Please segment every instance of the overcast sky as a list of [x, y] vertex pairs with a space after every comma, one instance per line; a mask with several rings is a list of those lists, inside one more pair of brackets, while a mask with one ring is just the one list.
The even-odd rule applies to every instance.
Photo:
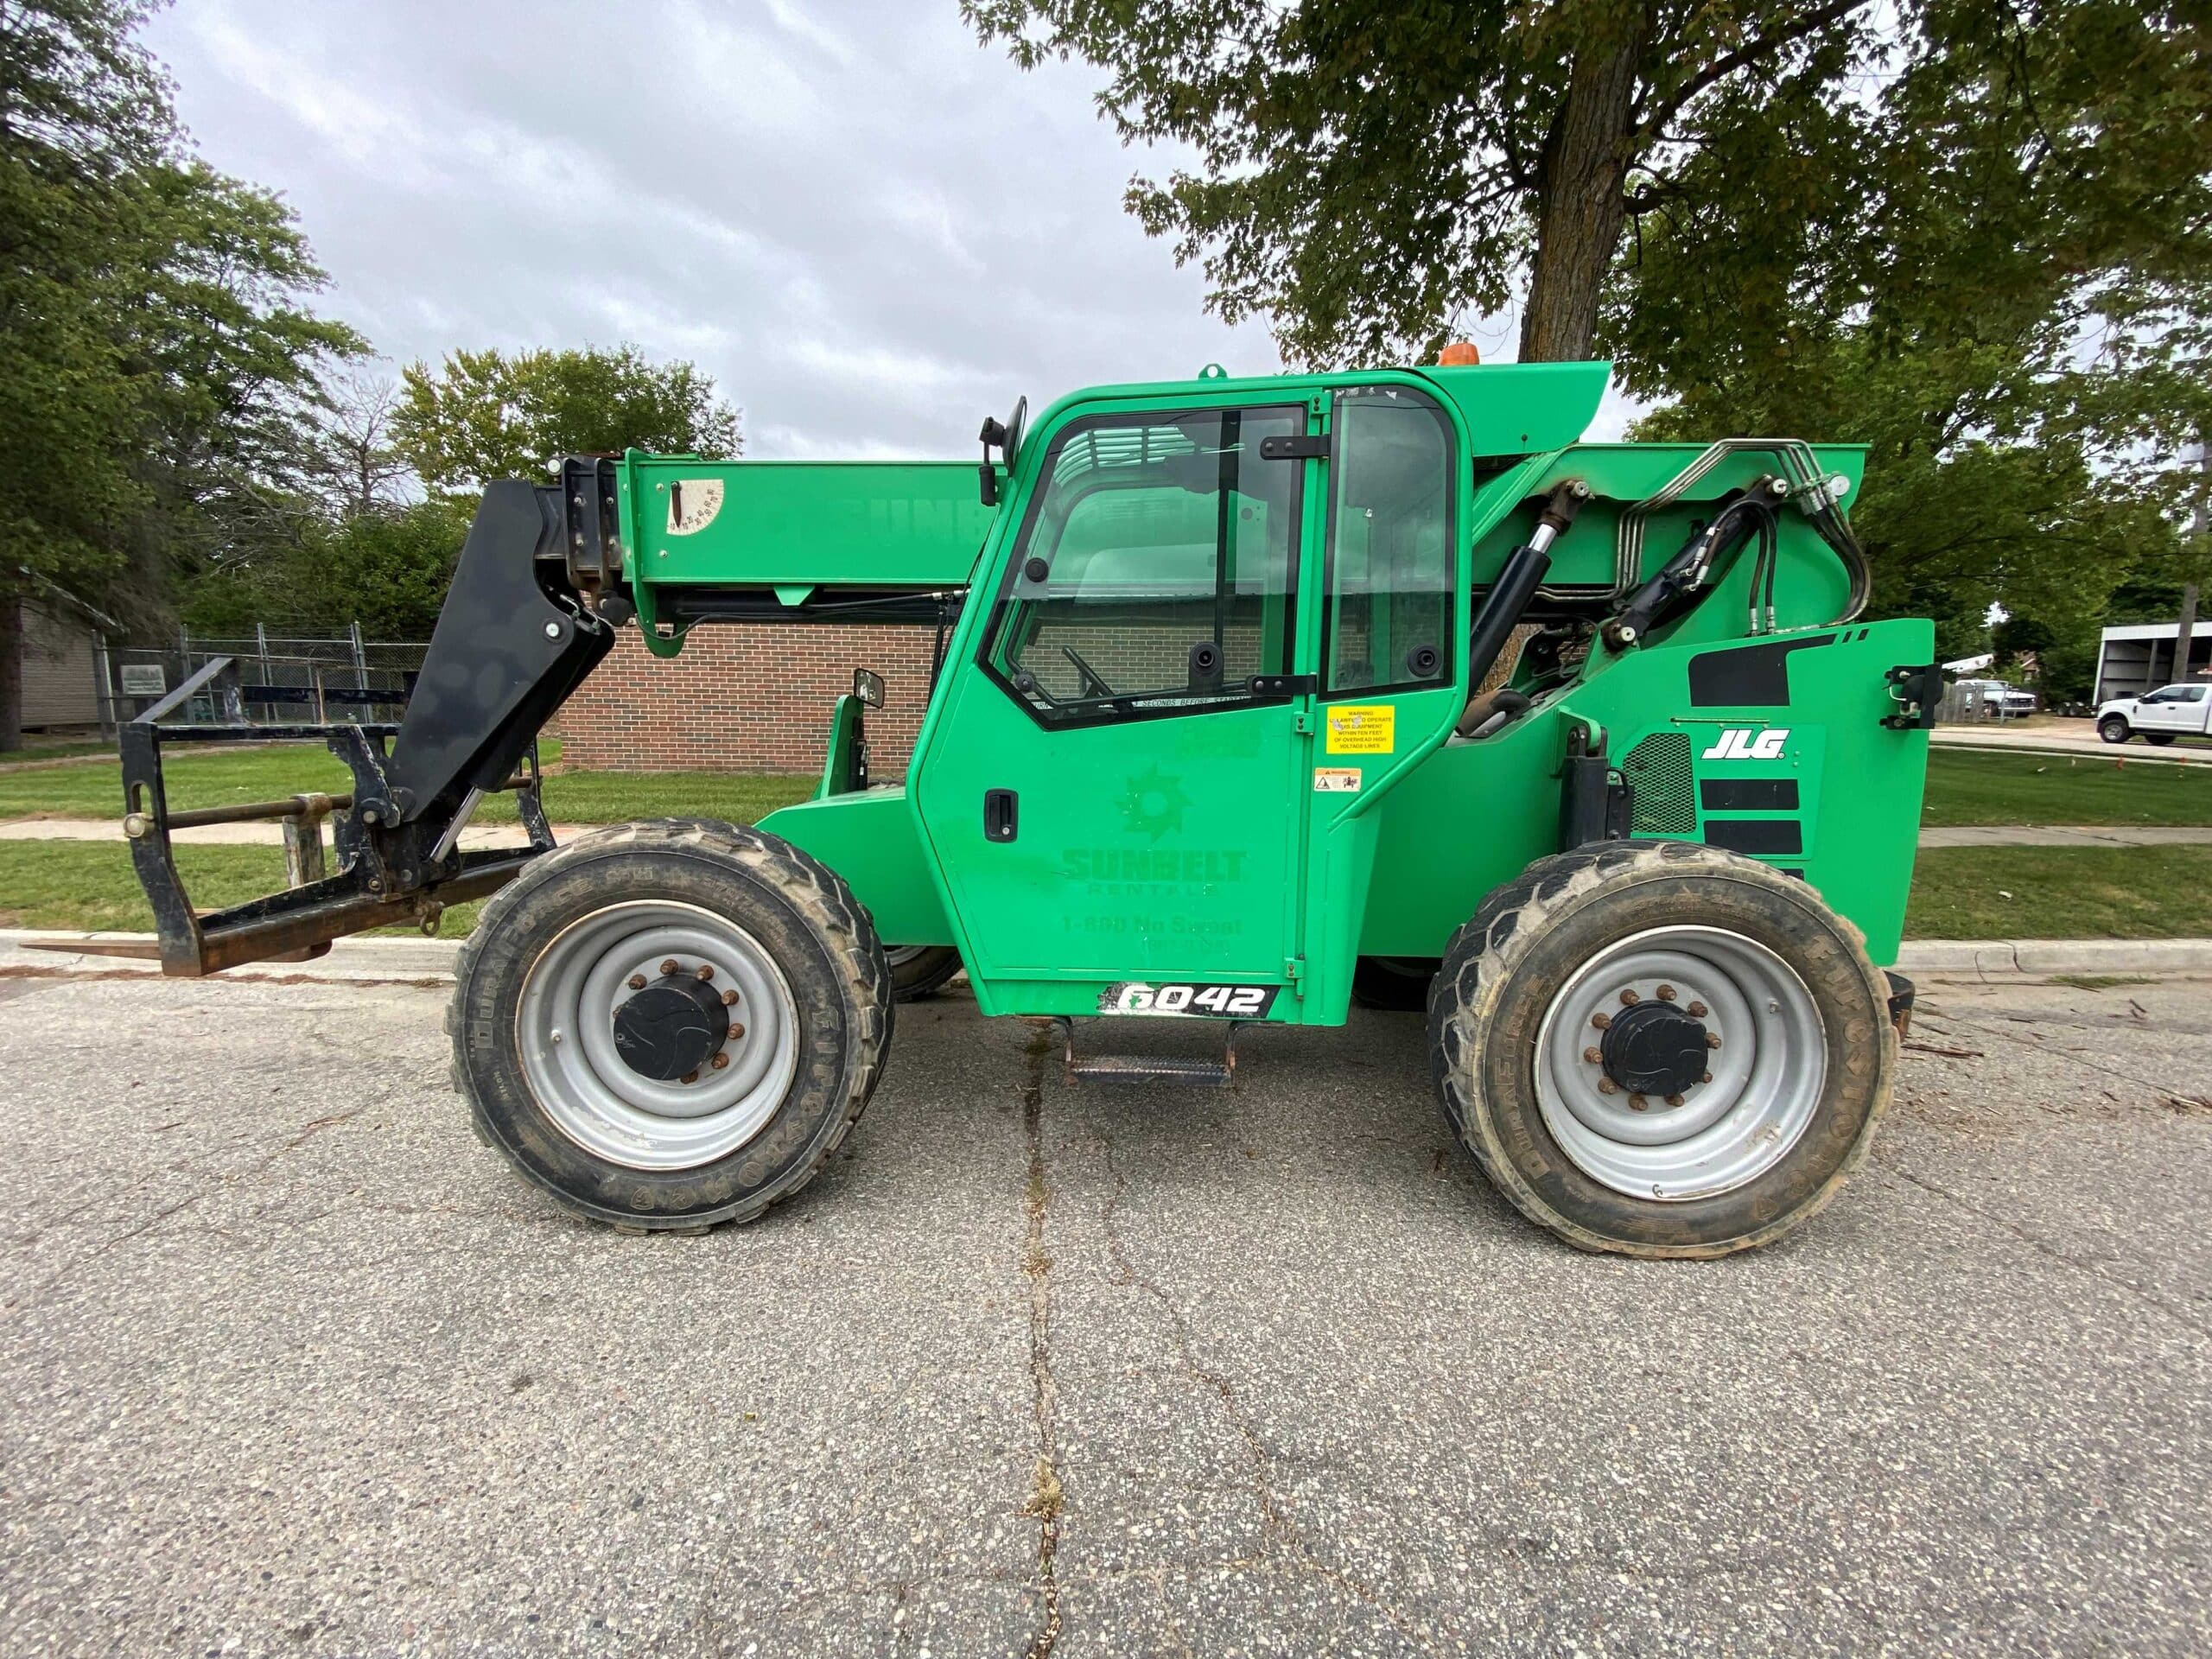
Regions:
[[1211, 360], [1246, 374], [1281, 366], [1263, 324], [1227, 327], [1204, 309], [1202, 276], [1142, 232], [1121, 205], [1130, 175], [1167, 159], [1122, 149], [1091, 102], [1100, 77], [1083, 65], [1022, 73], [967, 31], [954, 0], [657, 0], [624, 6], [514, 0], [389, 0], [339, 6], [279, 0], [179, 0], [149, 27], [149, 43], [174, 72], [179, 111], [207, 161], [285, 195], [334, 280], [324, 308], [359, 327], [395, 365], [462, 347], [638, 344], [652, 355], [696, 359], [743, 410], [747, 453], [760, 456], [969, 455], [981, 416], [1096, 382], [1189, 375]]

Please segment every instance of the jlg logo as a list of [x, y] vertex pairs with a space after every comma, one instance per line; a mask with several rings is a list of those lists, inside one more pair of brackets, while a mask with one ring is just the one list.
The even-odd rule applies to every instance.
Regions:
[[1770, 760], [1782, 757], [1790, 728], [1770, 728], [1756, 734], [1749, 728], [1725, 728], [1716, 743], [1700, 757], [1706, 760]]

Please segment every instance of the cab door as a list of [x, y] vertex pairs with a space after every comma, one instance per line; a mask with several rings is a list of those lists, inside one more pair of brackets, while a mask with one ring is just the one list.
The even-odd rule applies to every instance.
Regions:
[[2171, 685], [2152, 692], [2139, 702], [2133, 723], [2140, 731], [2165, 733], [2196, 732], [2204, 729], [2206, 687], [2200, 685]]
[[1249, 1018], [1296, 1016], [1283, 995], [1300, 950], [1300, 841], [1308, 766], [1311, 667], [1301, 663], [1300, 563], [1306, 556], [1308, 406], [1282, 402], [1080, 410], [1047, 434], [1018, 531], [970, 604], [989, 606], [913, 771], [915, 804], [940, 866], [971, 978], [988, 1013], [1175, 1012]]

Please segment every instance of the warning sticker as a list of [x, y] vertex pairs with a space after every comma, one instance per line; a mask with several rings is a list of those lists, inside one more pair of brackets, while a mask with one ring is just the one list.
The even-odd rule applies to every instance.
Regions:
[[1395, 707], [1391, 705], [1346, 705], [1331, 709], [1327, 714], [1326, 752], [1332, 753], [1389, 753], [1395, 748]]
[[1357, 792], [1361, 789], [1362, 770], [1357, 767], [1316, 768], [1313, 774], [1313, 788], [1316, 792]]

